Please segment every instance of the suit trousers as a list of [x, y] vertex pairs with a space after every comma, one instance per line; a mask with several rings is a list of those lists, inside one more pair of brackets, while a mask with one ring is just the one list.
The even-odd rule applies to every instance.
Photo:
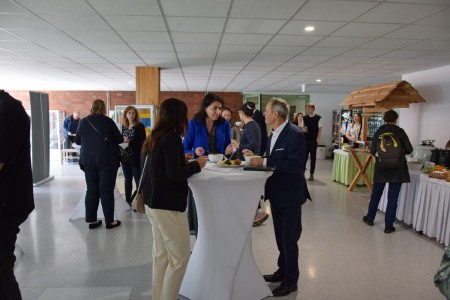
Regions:
[[[398, 202], [398, 199], [402, 183], [389, 183], [388, 196], [388, 201], [386, 209], [385, 220], [385, 227], [392, 227], [394, 222], [396, 218], [396, 214]], [[374, 183], [369, 205], [367, 217], [373, 221], [375, 218], [379, 203], [383, 193], [386, 183]]]
[[306, 150], [305, 163], [304, 165], [306, 170], [306, 165], [308, 158], [309, 155], [310, 157], [310, 174], [314, 174], [316, 162], [316, 156], [317, 152], [318, 144], [317, 140], [307, 140], [306, 143]]
[[0, 226], [0, 299], [5, 300], [18, 300], [22, 299], [18, 283], [15, 277], [14, 272], [14, 265], [16, 258], [14, 254], [15, 244], [19, 230], [19, 224], [2, 223]]
[[83, 167], [85, 174], [87, 189], [85, 201], [86, 211], [86, 222], [93, 222], [97, 221], [97, 212], [100, 200], [101, 198], [102, 207], [105, 219], [105, 223], [108, 224], [114, 222], [114, 191], [118, 168], [117, 166], [96, 164], [97, 165], [87, 165]]
[[180, 287], [186, 270], [190, 255], [190, 238], [186, 211], [182, 212], [159, 209], [153, 209], [145, 206], [147, 215], [152, 225], [153, 235], [154, 240], [152, 252], [153, 260], [152, 299], [157, 300], [174, 300], [178, 299]]
[[301, 215], [301, 206], [284, 208], [271, 207], [275, 234], [276, 241], [279, 252], [278, 263], [278, 272], [283, 275], [285, 284], [297, 284], [300, 275], [298, 263], [299, 253], [298, 242], [300, 238], [302, 230]]

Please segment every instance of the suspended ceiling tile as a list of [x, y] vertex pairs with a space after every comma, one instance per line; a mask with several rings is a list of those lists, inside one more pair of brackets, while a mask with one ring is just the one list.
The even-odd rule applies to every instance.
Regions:
[[306, 47], [311, 46], [324, 38], [321, 36], [313, 36], [301, 35], [303, 36], [295, 35], [277, 35], [272, 39], [268, 45], [273, 46], [293, 46]]
[[113, 0], [115, 1], [107, 0], [87, 0], [87, 2], [91, 4], [100, 14], [111, 15], [161, 15], [158, 4], [156, 0]]
[[286, 20], [275, 20], [253, 19], [229, 19], [226, 28], [225, 33], [240, 33], [261, 34], [275, 34], [286, 22]]
[[34, 13], [41, 14], [39, 13], [64, 14], [70, 13], [75, 14], [92, 14], [96, 12], [83, 0], [38, 0], [40, 1], [32, 0], [15, 0], [19, 5]]
[[110, 28], [108, 25], [100, 16], [92, 14], [43, 14], [39, 16], [41, 16], [49, 23], [59, 29], [64, 30], [62, 31], [69, 30], [109, 30]]
[[105, 16], [106, 21], [116, 30], [121, 30], [144, 31], [166, 31], [166, 27], [162, 17], [160, 16]]
[[174, 43], [189, 43], [210, 44], [218, 44], [220, 39], [221, 35], [220, 33], [194, 33], [178, 32], [174, 32], [173, 31], [172, 36]]
[[260, 53], [263, 54], [294, 54], [292, 55], [298, 54], [307, 48], [298, 46], [297, 47], [293, 46], [265, 46], [261, 51]]
[[338, 30], [331, 34], [332, 36], [351, 37], [379, 37], [392, 31], [402, 26], [398, 24], [388, 24], [366, 23], [361, 23], [353, 22], [355, 23], [350, 23], [342, 27]]
[[216, 33], [222, 33], [223, 29], [225, 18], [211, 18], [189, 17], [167, 17], [167, 20], [169, 28], [172, 32], [202, 32], [207, 33], [211, 32]]
[[165, 0], [161, 2], [163, 9], [165, 15], [170, 16], [179, 16], [204, 17], [206, 13], [208, 16], [215, 17], [226, 17], [229, 4], [229, 1], [217, 0], [198, 0], [194, 1], [176, 0]]
[[450, 33], [450, 26], [447, 27], [443, 26], [438, 26], [416, 25], [407, 25], [384, 36], [384, 37], [389, 38], [413, 39], [427, 39]]
[[123, 42], [120, 38], [117, 33], [112, 30], [80, 30], [74, 29], [76, 30], [67, 30], [66, 33], [73, 38], [82, 42]]
[[134, 43], [142, 43], [140, 42], [149, 43], [153, 42], [158, 43], [170, 43], [170, 39], [169, 36], [167, 32], [155, 32], [133, 31], [119, 31], [119, 33], [123, 39], [127, 42]]
[[332, 21], [350, 21], [361, 14], [367, 11], [377, 4], [374, 2], [346, 1], [322, 0], [315, 0], [307, 2], [305, 6], [298, 12], [294, 19], [299, 20], [309, 20]]
[[254, 45], [230, 45], [222, 44], [219, 49], [219, 53], [240, 53], [255, 54], [259, 52], [262, 48], [262, 46]]
[[222, 40], [222, 44], [246, 45], [265, 45], [272, 37], [272, 35], [260, 34], [237, 34], [225, 33]]
[[410, 39], [394, 39], [380, 38], [368, 42], [360, 46], [359, 47], [359, 48], [368, 49], [379, 49], [394, 50], [398, 49], [414, 44], [418, 42], [418, 40]]
[[189, 52], [210, 53], [215, 53], [217, 50], [217, 45], [213, 44], [200, 44], [188, 43], [190, 44], [182, 43], [176, 43], [175, 46], [177, 52]]
[[43, 30], [48, 30], [52, 28], [49, 25], [37, 17], [31, 14], [0, 14], [0, 28], [8, 30], [25, 29], [32, 29], [36, 30], [40, 29]]
[[276, 19], [288, 19], [292, 17], [293, 13], [297, 11], [305, 1], [293, 0], [276, 0], [278, 1], [266, 0], [253, 1], [243, 0], [234, 0], [232, 9], [229, 17], [236, 18], [253, 18]]
[[405, 3], [382, 3], [372, 9], [368, 12], [362, 15], [355, 20], [357, 22], [388, 23], [407, 24], [413, 22], [428, 15], [438, 11], [444, 7], [436, 5], [428, 5]]
[[327, 37], [325, 38], [314, 45], [316, 47], [347, 47], [351, 48], [360, 46], [361, 45], [370, 41], [371, 40], [370, 38], [354, 37]]

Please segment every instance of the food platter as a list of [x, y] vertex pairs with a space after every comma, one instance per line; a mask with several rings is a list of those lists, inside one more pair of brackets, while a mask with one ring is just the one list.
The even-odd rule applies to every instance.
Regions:
[[215, 164], [215, 166], [223, 168], [235, 168], [244, 167], [244, 164], [238, 165], [223, 165]]

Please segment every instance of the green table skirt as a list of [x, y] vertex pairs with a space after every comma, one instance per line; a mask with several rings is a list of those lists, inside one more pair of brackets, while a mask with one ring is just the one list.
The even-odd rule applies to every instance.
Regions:
[[[334, 151], [334, 159], [332, 173], [332, 178], [334, 181], [342, 183], [349, 186], [355, 177], [358, 171], [356, 164], [350, 154], [351, 153], [338, 149]], [[369, 178], [369, 179], [373, 184], [374, 166], [374, 160], [371, 160], [367, 169], [365, 173]], [[357, 155], [362, 165], [368, 154], [357, 154]], [[357, 185], [365, 185], [362, 175], [358, 181]]]

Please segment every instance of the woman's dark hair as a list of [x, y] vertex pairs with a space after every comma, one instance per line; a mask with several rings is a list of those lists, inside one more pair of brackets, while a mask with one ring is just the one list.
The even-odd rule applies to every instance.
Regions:
[[253, 113], [253, 109], [248, 103], [244, 103], [240, 108], [240, 112], [241, 110], [246, 116], [251, 117], [252, 117]]
[[[222, 98], [215, 94], [212, 93], [205, 95], [200, 105], [200, 107], [199, 111], [192, 117], [200, 123], [204, 123], [206, 122], [207, 114], [205, 110], [209, 106], [214, 102], [220, 102], [223, 107], [224, 102]], [[217, 121], [215, 122], [222, 123], [226, 120], [220, 115]]]
[[390, 110], [386, 111], [383, 118], [385, 122], [390, 123], [394, 123], [396, 122], [398, 118], [398, 113], [393, 110]]
[[105, 115], [106, 109], [106, 107], [104, 101], [100, 99], [96, 99], [93, 103], [90, 110], [90, 115]]
[[231, 115], [232, 113], [232, 112], [230, 108], [224, 106], [223, 105], [222, 110], [221, 112], [228, 111], [229, 111]]
[[354, 112], [353, 121], [354, 119], [354, 118], [356, 115], [359, 116], [360, 120], [360, 123], [362, 123], [362, 117], [361, 113], [357, 112], [355, 114]]
[[296, 114], [294, 119], [292, 123], [298, 126], [299, 125], [298, 123], [298, 119], [299, 115], [300, 115], [304, 116], [302, 112], [300, 112]]
[[159, 108], [157, 120], [155, 125], [149, 136], [146, 139], [142, 149], [142, 153], [146, 154], [150, 151], [155, 148], [162, 136], [169, 132], [173, 131], [177, 133], [180, 137], [185, 134], [188, 125], [187, 112], [187, 108], [186, 104], [182, 101], [178, 99], [174, 98], [169, 98], [162, 102]]

